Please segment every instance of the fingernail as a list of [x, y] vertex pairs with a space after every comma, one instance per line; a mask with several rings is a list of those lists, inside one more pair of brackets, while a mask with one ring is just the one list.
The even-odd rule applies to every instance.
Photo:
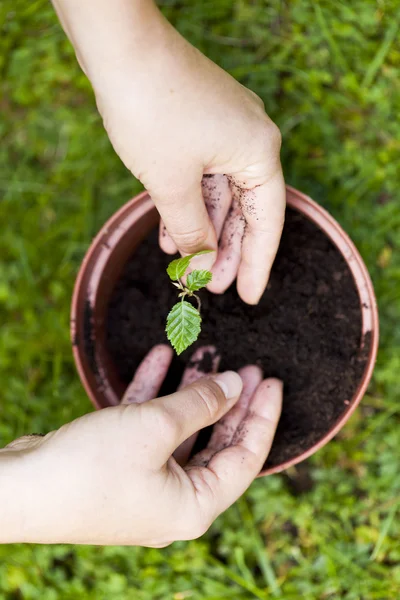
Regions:
[[210, 270], [214, 264], [216, 260], [216, 255], [217, 255], [216, 251], [211, 251], [211, 252], [194, 257], [191, 261], [190, 266], [191, 270]]
[[242, 390], [243, 384], [241, 379], [239, 375], [235, 372], [231, 371], [226, 371], [228, 372], [220, 373], [210, 378], [222, 389], [222, 390], [227, 400], [233, 400], [238, 398]]

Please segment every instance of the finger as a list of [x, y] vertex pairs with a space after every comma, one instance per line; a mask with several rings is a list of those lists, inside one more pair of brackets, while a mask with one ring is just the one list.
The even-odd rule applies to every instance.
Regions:
[[176, 245], [169, 234], [162, 220], [160, 220], [159, 229], [159, 244], [161, 249], [166, 253], [172, 255], [177, 253], [178, 249]]
[[[220, 355], [218, 355], [215, 346], [202, 346], [196, 350], [192, 356], [188, 366], [184, 372], [181, 383], [178, 389], [181, 390], [193, 383], [208, 373], [217, 373], [220, 361]], [[185, 465], [188, 460], [199, 432], [196, 432], [183, 442], [175, 451], [173, 455], [178, 464]]]
[[[210, 218], [216, 233], [217, 238], [219, 240], [226, 216], [232, 201], [232, 196], [230, 187], [226, 176], [217, 174], [218, 175], [204, 175], [202, 181], [202, 192], [204, 201]], [[159, 230], [159, 244], [162, 250], [168, 254], [174, 254], [178, 252], [177, 247], [168, 232], [162, 220], [161, 219]]]
[[[285, 184], [280, 164], [275, 173], [264, 183], [252, 189], [247, 189], [240, 184], [240, 204], [246, 223], [241, 252], [241, 260], [238, 272], [237, 285], [239, 296], [246, 302], [250, 304], [257, 304], [265, 289], [279, 244], [284, 222], [286, 198]], [[231, 185], [238, 187], [237, 183], [232, 180]]]
[[243, 387], [241, 395], [238, 402], [234, 405], [232, 409], [214, 425], [212, 434], [209, 442], [207, 448], [194, 457], [194, 464], [204, 464], [204, 459], [208, 462], [215, 453], [222, 450], [231, 444], [236, 431], [242, 421], [245, 417], [249, 408], [249, 404], [256, 390], [262, 381], [262, 372], [260, 368], [253, 365], [249, 365], [238, 371], [243, 383]]
[[[205, 427], [214, 423], [220, 418], [235, 404], [239, 397], [242, 389], [242, 382], [238, 374], [230, 371], [224, 373], [202, 378], [186, 388], [168, 396], [152, 400], [143, 405], [143, 423], [150, 423], [152, 435], [156, 434], [158, 439], [163, 441], [159, 444], [157, 460], [164, 464], [180, 444], [196, 432]], [[158, 424], [158, 430], [155, 434], [156, 424]]]
[[178, 448], [174, 451], [173, 456], [177, 462], [182, 467], [186, 465], [188, 461], [194, 445], [198, 436], [198, 432], [196, 432], [183, 442], [182, 442]]
[[218, 241], [221, 235], [222, 230], [227, 214], [232, 202], [232, 195], [228, 180], [226, 176], [218, 174], [213, 175], [204, 175], [202, 181], [202, 192], [208, 213], [215, 230]]
[[121, 404], [132, 404], [130, 403], [140, 404], [157, 397], [159, 391], [166, 376], [173, 357], [173, 353], [172, 348], [163, 344], [154, 346], [143, 360], [136, 371], [134, 378], [124, 394]]
[[241, 248], [245, 227], [245, 223], [240, 206], [238, 190], [234, 188], [231, 208], [229, 210], [223, 229], [220, 240], [217, 260], [212, 269], [213, 278], [207, 287], [211, 292], [218, 293], [223, 293], [232, 283], [236, 278], [241, 259]]
[[185, 370], [180, 384], [178, 390], [180, 390], [195, 382], [200, 378], [208, 374], [217, 372], [221, 357], [217, 352], [216, 347], [212, 345], [204, 346], [197, 349], [193, 354]]
[[[190, 254], [206, 249], [217, 250], [217, 240], [214, 228], [208, 215], [202, 194], [201, 185], [202, 173], [196, 178], [185, 180], [175, 180], [164, 186], [162, 190], [149, 190], [151, 196], [171, 237], [179, 250], [183, 255]], [[196, 268], [210, 270], [216, 258], [215, 253], [201, 255], [196, 260]]]
[[259, 385], [251, 401], [247, 415], [237, 430], [230, 446], [215, 454], [206, 467], [187, 467], [187, 473], [196, 491], [198, 500], [202, 505], [203, 514], [207, 514], [207, 521], [210, 522], [233, 503], [247, 488], [260, 471], [270, 450], [281, 412], [283, 383], [275, 379], [266, 379]]

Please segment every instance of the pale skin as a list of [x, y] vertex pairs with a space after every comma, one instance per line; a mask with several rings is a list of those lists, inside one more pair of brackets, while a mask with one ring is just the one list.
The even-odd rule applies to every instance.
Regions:
[[[161, 226], [160, 245], [167, 252], [193, 253], [206, 248], [216, 251], [198, 258], [196, 267], [209, 268], [213, 265], [213, 279], [209, 286], [210, 291], [221, 293], [237, 278], [238, 295], [247, 303], [256, 304], [264, 291], [278, 246], [284, 220], [285, 190], [280, 160], [280, 132], [265, 112], [263, 103], [254, 93], [241, 85], [187, 42], [164, 18], [152, 0], [53, 0], [63, 26], [75, 49], [79, 61], [94, 89], [97, 105], [114, 148], [126, 166], [146, 187], [155, 203], [168, 233]], [[202, 189], [203, 175], [214, 174], [214, 191]], [[217, 201], [210, 204], [206, 205], [210, 193]]]
[[[259, 472], [269, 452], [280, 414], [282, 399], [282, 383], [274, 379], [263, 380], [259, 368], [250, 366], [242, 369], [241, 376], [233, 372], [201, 376], [196, 367], [188, 367], [183, 379], [192, 383], [169, 396], [152, 399], [166, 375], [171, 359], [171, 348], [162, 345], [155, 347], [143, 361], [119, 406], [86, 415], [42, 437], [26, 436], [15, 441], [0, 451], [0, 505], [2, 509], [0, 543], [20, 542], [135, 545], [163, 547], [177, 540], [187, 540], [201, 536], [217, 516], [232, 504], [246, 489]], [[197, 433], [200, 429], [217, 422], [207, 447], [187, 461]]]
[[[239, 296], [248, 304], [256, 304], [264, 291], [279, 242], [284, 220], [285, 190], [279, 155], [281, 133], [265, 112], [262, 101], [195, 49], [164, 19], [153, 0], [54, 0], [54, 5], [79, 60], [94, 89], [97, 105], [113, 146], [125, 165], [146, 186], [161, 216], [160, 245], [165, 252], [188, 254], [207, 248], [215, 251], [196, 259], [195, 268], [212, 268], [213, 278], [208, 289], [221, 294], [236, 278]], [[121, 405], [87, 415], [42, 437], [24, 436], [0, 451], [0, 497], [1, 515], [0, 542], [123, 544], [162, 547], [176, 540], [188, 540], [202, 535], [214, 519], [245, 491], [261, 468], [269, 452], [281, 410], [282, 383], [273, 379], [263, 380], [258, 367], [249, 366], [237, 372], [213, 373], [198, 379], [198, 374], [186, 372], [181, 389], [168, 397], [156, 398], [169, 363], [168, 350], [154, 349], [161, 368], [140, 368]], [[198, 430], [218, 422], [207, 448], [187, 462]], [[153, 366], [154, 356], [146, 361]]]

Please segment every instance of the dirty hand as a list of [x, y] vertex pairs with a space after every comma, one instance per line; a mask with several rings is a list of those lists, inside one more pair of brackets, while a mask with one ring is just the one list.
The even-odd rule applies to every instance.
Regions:
[[[170, 345], [160, 344], [153, 347], [147, 354], [137, 369], [133, 379], [126, 391], [122, 400], [122, 404], [136, 403], [140, 404], [148, 401], [158, 396], [162, 385], [166, 377], [173, 358], [174, 353]], [[220, 361], [220, 356], [213, 345], [200, 346], [192, 355], [184, 371], [178, 390], [182, 390], [204, 376], [217, 373]], [[199, 432], [195, 432], [174, 451], [173, 455], [178, 464], [185, 467]], [[259, 381], [255, 380], [257, 384], [261, 382], [262, 376]], [[240, 370], [239, 375], [244, 379]], [[244, 392], [243, 388], [241, 399]]]
[[[43, 437], [29, 436], [17, 440], [0, 452], [0, 505], [2, 509], [0, 543], [21, 542], [137, 545], [163, 547], [176, 540], [188, 540], [202, 535], [216, 517], [234, 502], [246, 489], [262, 467], [271, 445], [281, 410], [282, 386], [278, 380], [261, 380], [260, 374], [254, 366], [243, 391], [241, 378], [234, 372], [208, 376], [171, 395], [141, 403], [132, 401], [138, 392], [138, 383], [127, 390], [126, 403], [86, 415]], [[207, 448], [194, 456], [183, 469], [172, 456], [174, 451], [194, 433], [219, 420]]]
[[[173, 350], [168, 344], [158, 344], [151, 349], [140, 364], [131, 383], [126, 390], [121, 404], [136, 403], [143, 403], [157, 396], [166, 377], [173, 358]], [[213, 435], [208, 446], [208, 451], [212, 448], [216, 439], [219, 446], [224, 438], [227, 446], [231, 443], [233, 431], [241, 424], [249, 409], [249, 402], [256, 390], [263, 380], [261, 368], [253, 365], [248, 365], [238, 370], [242, 381], [243, 387], [238, 403], [226, 416], [215, 424]], [[184, 371], [178, 390], [182, 390], [204, 376], [217, 373], [221, 358], [215, 346], [211, 345], [205, 345], [197, 348], [192, 355]], [[174, 459], [182, 466], [186, 465], [192, 451], [198, 435], [197, 431], [187, 439], [173, 452]], [[225, 430], [231, 428], [226, 436]]]
[[238, 293], [249, 304], [257, 303], [265, 288], [278, 246], [284, 219], [285, 190], [280, 161], [280, 132], [265, 113], [262, 101], [188, 43], [164, 18], [152, 0], [88, 0], [80, 4], [74, 0], [53, 0], [64, 27], [74, 45], [81, 65], [93, 85], [98, 106], [111, 142], [124, 163], [149, 191], [162, 217], [160, 245], [167, 252], [193, 253], [204, 248], [217, 250], [219, 239], [219, 252], [203, 256], [198, 268], [209, 268], [215, 260], [210, 290], [221, 294], [237, 278]]

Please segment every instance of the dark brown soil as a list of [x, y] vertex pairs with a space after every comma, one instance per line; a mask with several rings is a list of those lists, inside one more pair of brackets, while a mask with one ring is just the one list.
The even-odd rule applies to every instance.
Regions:
[[[361, 339], [361, 317], [358, 296], [352, 276], [342, 256], [322, 232], [297, 212], [289, 208], [281, 244], [268, 286], [258, 306], [252, 307], [244, 304], [239, 298], [234, 285], [221, 297], [202, 290], [202, 333], [196, 345], [174, 360], [162, 393], [169, 393], [175, 389], [194, 348], [201, 344], [213, 344], [222, 355], [220, 370], [237, 369], [247, 364], [258, 364], [263, 370], [265, 377], [278, 377], [284, 381], [285, 388], [283, 412], [273, 446], [266, 466], [276, 465], [299, 454], [319, 441], [345, 411], [363, 373], [368, 353], [368, 335], [364, 340], [363, 352], [359, 350]], [[170, 284], [165, 268], [171, 259], [159, 250], [155, 230], [128, 263], [111, 299], [108, 317], [108, 347], [122, 379], [128, 384], [138, 364], [155, 343], [167, 342], [164, 330], [166, 315], [177, 299], [176, 289]]]

